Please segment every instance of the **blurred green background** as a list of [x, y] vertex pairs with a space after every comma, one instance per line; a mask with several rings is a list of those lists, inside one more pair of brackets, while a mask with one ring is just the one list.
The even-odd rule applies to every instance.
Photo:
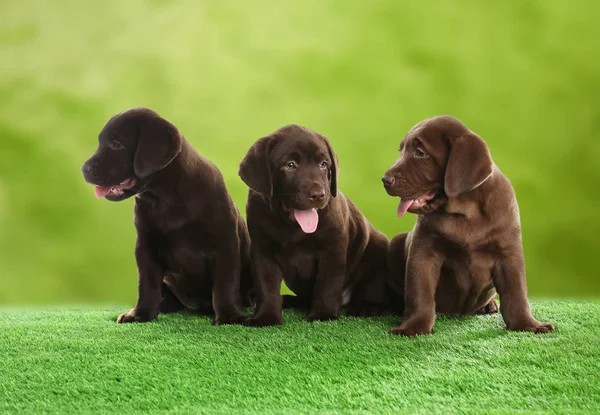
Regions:
[[25, 304], [83, 302], [134, 303], [136, 296], [136, 271], [133, 254], [132, 199], [118, 204], [94, 199], [93, 188], [85, 183], [78, 168], [95, 149], [98, 132], [112, 114], [134, 106], [149, 106], [177, 125], [198, 150], [221, 168], [236, 204], [243, 210], [247, 188], [237, 176], [238, 164], [252, 141], [287, 123], [299, 123], [329, 136], [341, 162], [340, 187], [387, 236], [412, 228], [415, 216], [395, 217], [397, 200], [386, 195], [379, 178], [394, 160], [401, 136], [417, 121], [438, 114], [454, 114], [487, 141], [496, 162], [512, 181], [520, 202], [530, 295], [535, 296], [596, 296], [600, 295], [599, 261], [600, 107], [599, 3], [595, 1], [538, 0], [486, 1], [211, 1], [34, 1], [2, 0], [0, 10], [0, 304]]

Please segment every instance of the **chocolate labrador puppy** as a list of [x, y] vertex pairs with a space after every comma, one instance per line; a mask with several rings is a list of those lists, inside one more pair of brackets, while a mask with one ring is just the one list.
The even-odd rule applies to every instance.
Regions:
[[390, 244], [388, 264], [393, 277], [390, 283], [394, 290], [405, 298], [404, 318], [400, 326], [391, 329], [391, 333], [409, 336], [431, 333], [436, 313], [467, 315], [477, 313], [497, 312], [498, 307], [494, 300], [497, 291], [501, 299], [500, 310], [509, 330], [544, 333], [555, 329], [551, 324], [541, 323], [532, 316], [528, 303], [519, 213], [515, 194], [511, 184], [494, 163], [487, 146], [483, 140], [453, 116], [439, 116], [420, 122], [407, 133], [400, 145], [400, 157], [385, 174], [382, 180], [388, 194], [401, 197], [397, 212], [398, 217], [408, 212], [418, 214], [416, 225], [411, 232], [397, 235]]
[[239, 323], [244, 321], [241, 298], [248, 304], [252, 286], [249, 264], [250, 244], [246, 225], [228, 193], [222, 175], [216, 166], [196, 152], [175, 126], [150, 109], [136, 108], [114, 115], [100, 132], [98, 149], [82, 168], [85, 180], [95, 186], [96, 197], [118, 202], [135, 195], [134, 222], [137, 233], [135, 255], [138, 268], [138, 303], [132, 310], [118, 317], [117, 323], [146, 322], [155, 319], [160, 312], [170, 312], [185, 308], [203, 312], [215, 312], [215, 325]]
[[351, 201], [337, 189], [338, 165], [337, 157], [326, 137], [299, 125], [288, 125], [257, 141], [251, 147], [240, 165], [239, 174], [250, 189], [247, 204], [247, 222], [252, 241], [251, 257], [258, 302], [255, 315], [244, 323], [250, 326], [278, 325], [282, 323], [282, 298], [280, 288], [282, 279], [297, 296], [294, 305], [305, 304], [310, 311], [305, 321], [338, 319], [341, 305], [348, 304], [354, 314], [375, 314], [380, 304], [385, 300], [381, 297], [385, 283], [386, 261], [388, 238], [373, 227]]

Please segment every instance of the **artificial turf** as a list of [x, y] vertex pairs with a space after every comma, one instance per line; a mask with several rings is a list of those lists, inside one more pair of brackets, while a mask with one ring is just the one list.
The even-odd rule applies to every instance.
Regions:
[[209, 318], [190, 315], [162, 315], [154, 323], [119, 325], [113, 323], [121, 308], [26, 310], [0, 310], [0, 413], [87, 413], [91, 412], [130, 413], [154, 412], [169, 413], [486, 413], [587, 413], [599, 411], [600, 401], [600, 301], [538, 301], [533, 303], [534, 314], [541, 320], [555, 322], [557, 332], [545, 335], [506, 332], [500, 315], [437, 319], [435, 335], [409, 339], [389, 335], [388, 330], [398, 319], [392, 316], [364, 319], [345, 317], [336, 322], [304, 323], [300, 313], [286, 310], [284, 326], [256, 329], [234, 326], [213, 327]]

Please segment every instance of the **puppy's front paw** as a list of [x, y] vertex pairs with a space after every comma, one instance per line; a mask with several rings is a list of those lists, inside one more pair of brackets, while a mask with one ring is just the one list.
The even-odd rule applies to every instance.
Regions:
[[123, 323], [130, 323], [135, 322], [135, 317], [134, 310], [129, 311], [131, 312], [124, 313], [118, 316], [116, 322], [120, 324]]
[[157, 316], [151, 316], [145, 313], [141, 313], [137, 312], [134, 307], [131, 311], [122, 314], [117, 318], [116, 322], [119, 324], [125, 323], [142, 322], [148, 322], [153, 320]]
[[554, 325], [547, 323], [543, 323], [536, 321], [538, 320], [533, 320], [533, 321], [509, 327], [508, 326], [508, 330], [513, 331], [525, 331], [535, 333], [547, 333], [555, 330]]
[[550, 332], [555, 331], [555, 327], [553, 324], [547, 323], [539, 323], [535, 328], [535, 333], [546, 333]]
[[310, 313], [306, 318], [305, 316], [304, 321], [308, 322], [319, 321], [330, 321], [339, 319], [339, 316], [335, 314], [321, 313]]
[[406, 326], [401, 325], [401, 326], [391, 328], [390, 331], [391, 334], [409, 337], [413, 337], [423, 335], [428, 335], [433, 333], [433, 330], [425, 328]]
[[236, 314], [234, 315], [223, 315], [215, 316], [215, 321], [214, 319], [213, 324], [217, 326], [222, 325], [231, 325], [242, 324], [246, 321], [248, 317], [242, 314]]
[[275, 326], [280, 325], [283, 323], [281, 315], [271, 314], [267, 314], [263, 315], [256, 315], [248, 319], [243, 322], [244, 325], [250, 327], [256, 327]]

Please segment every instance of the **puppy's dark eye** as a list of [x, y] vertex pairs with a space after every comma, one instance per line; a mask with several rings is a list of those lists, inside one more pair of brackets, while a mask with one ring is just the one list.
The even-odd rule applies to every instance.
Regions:
[[122, 144], [115, 140], [113, 140], [110, 145], [110, 148], [115, 150], [119, 150], [124, 148], [124, 146]]
[[326, 161], [321, 161], [319, 165], [322, 169], [323, 167], [323, 169], [328, 167], [328, 162]]
[[295, 169], [297, 167], [296, 163], [292, 161], [293, 162], [288, 162], [285, 166], [286, 169], [291, 170]]
[[427, 154], [420, 149], [417, 149], [415, 154], [417, 155], [415, 156], [422, 158], [427, 156]]

